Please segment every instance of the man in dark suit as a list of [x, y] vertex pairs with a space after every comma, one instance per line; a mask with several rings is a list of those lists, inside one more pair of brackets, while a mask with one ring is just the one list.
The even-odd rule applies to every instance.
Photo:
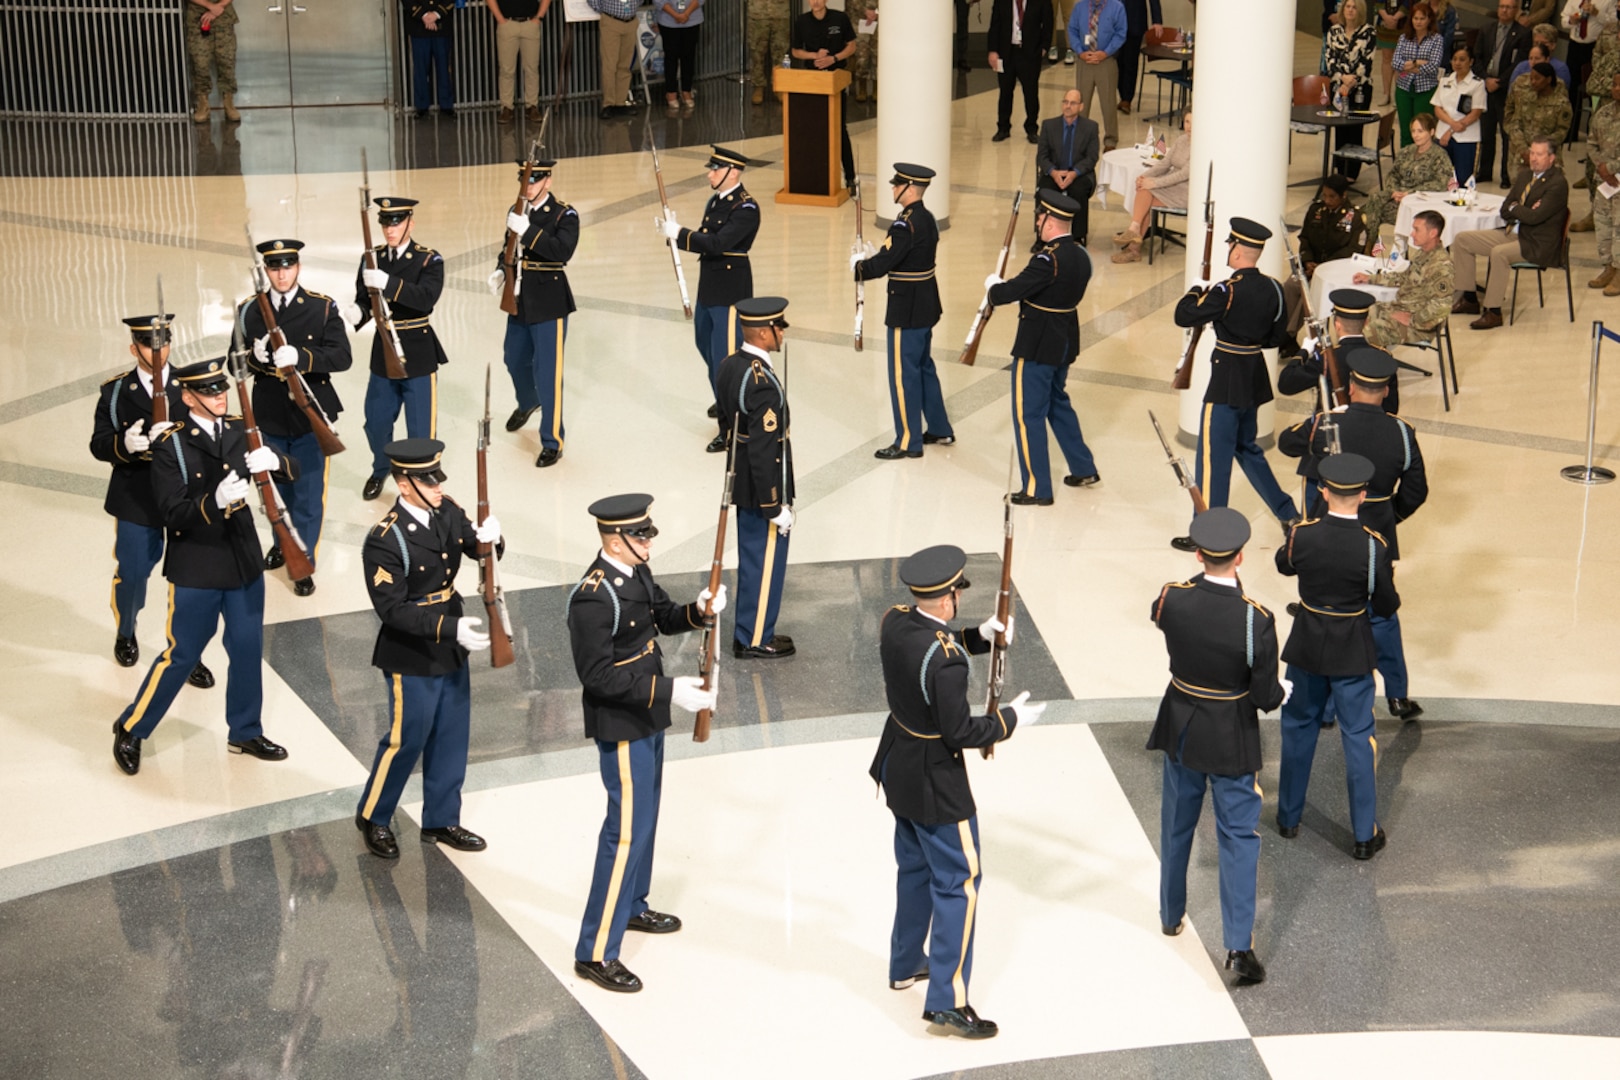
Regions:
[[1125, 41], [1116, 54], [1119, 72], [1118, 78], [1119, 112], [1129, 116], [1137, 82], [1141, 44], [1149, 28], [1158, 29], [1162, 24], [1163, 20], [1160, 0], [1126, 0], [1127, 29]]
[[1486, 181], [1492, 174], [1499, 141], [1502, 149], [1501, 180], [1506, 183], [1510, 166], [1503, 123], [1504, 109], [1509, 90], [1510, 74], [1520, 62], [1526, 60], [1532, 42], [1530, 29], [1517, 21], [1519, 6], [1516, 0], [1497, 0], [1496, 20], [1480, 30], [1473, 50], [1479, 75], [1484, 79], [1487, 93], [1486, 109], [1480, 121], [1481, 133], [1476, 175]]
[[1096, 188], [1095, 171], [1099, 156], [1098, 124], [1083, 115], [1084, 106], [1079, 90], [1071, 89], [1063, 96], [1061, 116], [1042, 121], [1037, 144], [1038, 189], [1052, 190], [1072, 198], [1080, 207], [1073, 224], [1072, 234], [1082, 245], [1086, 245], [1089, 222], [1088, 200]]
[[[1531, 142], [1528, 152], [1528, 167], [1519, 172], [1500, 210], [1506, 228], [1459, 233], [1452, 244], [1456, 289], [1462, 294], [1451, 309], [1455, 314], [1479, 314], [1469, 326], [1480, 331], [1502, 326], [1501, 304], [1511, 275], [1511, 263], [1523, 261], [1551, 267], [1559, 262], [1564, 236], [1564, 221], [1568, 206], [1569, 184], [1556, 163], [1556, 151], [1549, 137], [1538, 137]], [[1484, 302], [1476, 298], [1476, 256], [1489, 256]]]
[[991, 141], [1000, 142], [1009, 138], [1015, 84], [1022, 87], [1025, 107], [1025, 132], [1030, 144], [1037, 141], [1039, 102], [1038, 82], [1044, 45], [1051, 39], [1053, 31], [1053, 13], [1051, 4], [1040, 0], [995, 0], [991, 13], [988, 35], [988, 58], [990, 67], [998, 72], [999, 93], [996, 132]]

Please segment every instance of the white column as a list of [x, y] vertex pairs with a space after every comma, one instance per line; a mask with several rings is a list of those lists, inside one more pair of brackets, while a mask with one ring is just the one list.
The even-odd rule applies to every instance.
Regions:
[[951, 203], [950, 139], [952, 110], [952, 62], [951, 39], [954, 15], [950, 5], [938, 0], [883, 0], [879, 21], [878, 61], [877, 160], [858, 162], [863, 171], [877, 174], [874, 204], [879, 219], [892, 220], [897, 212], [887, 184], [894, 162], [907, 162], [933, 169], [937, 175], [927, 191], [927, 205], [943, 229], [947, 226]]
[[[1225, 240], [1232, 216], [1246, 217], [1270, 228], [1274, 235], [1261, 256], [1260, 269], [1280, 281], [1287, 276], [1286, 258], [1278, 231], [1285, 204], [1294, 47], [1295, 0], [1242, 0], [1241, 19], [1232, 5], [1208, 2], [1199, 5], [1195, 34], [1196, 64], [1193, 100], [1194, 123], [1189, 198], [1189, 234], [1185, 280], [1189, 285], [1200, 277], [1203, 244], [1203, 208], [1210, 165], [1214, 163], [1215, 233], [1211, 275], [1216, 281], [1227, 277]], [[1196, 437], [1215, 334], [1206, 330], [1196, 356], [1190, 389], [1180, 394], [1179, 419], [1181, 430]], [[1258, 414], [1258, 433], [1262, 438], [1273, 432], [1273, 406], [1265, 405]], [[1267, 367], [1274, 386], [1277, 363], [1275, 350], [1266, 351]]]

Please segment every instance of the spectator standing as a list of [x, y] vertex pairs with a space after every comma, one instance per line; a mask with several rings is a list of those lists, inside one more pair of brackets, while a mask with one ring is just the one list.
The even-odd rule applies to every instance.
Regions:
[[602, 103], [600, 119], [608, 119], [632, 111], [634, 107], [629, 104], [630, 70], [635, 61], [637, 30], [636, 14], [640, 0], [587, 0], [590, 9], [599, 13], [599, 50]]
[[1512, 86], [1504, 111], [1504, 128], [1507, 132], [1509, 149], [1515, 156], [1515, 163], [1527, 161], [1526, 155], [1530, 144], [1535, 139], [1545, 137], [1554, 148], [1554, 157], [1569, 127], [1572, 111], [1569, 102], [1559, 87], [1551, 64], [1540, 62]]
[[790, 0], [747, 0], [747, 39], [749, 50], [749, 75], [755, 80], [751, 101], [755, 106], [763, 104], [765, 93], [771, 89], [772, 71], [791, 47], [790, 34]]
[[1119, 96], [1118, 111], [1123, 114], [1130, 115], [1138, 76], [1141, 44], [1148, 30], [1161, 28], [1163, 20], [1160, 0], [1125, 0], [1127, 27], [1125, 40], [1116, 57], [1119, 66], [1118, 85]]
[[1614, 249], [1615, 232], [1620, 223], [1616, 214], [1616, 200], [1620, 193], [1605, 197], [1601, 184], [1612, 188], [1620, 186], [1620, 74], [1615, 74], [1608, 87], [1609, 97], [1593, 114], [1587, 141], [1590, 167], [1596, 172], [1590, 190], [1593, 209], [1592, 213], [1600, 272], [1588, 285], [1592, 288], [1603, 288], [1606, 296], [1620, 295], [1620, 275], [1617, 271], [1620, 255]]
[[1479, 75], [1484, 80], [1487, 94], [1486, 112], [1481, 120], [1480, 149], [1476, 170], [1478, 176], [1487, 180], [1493, 175], [1498, 143], [1502, 144], [1501, 178], [1505, 184], [1511, 168], [1507, 155], [1506, 132], [1502, 128], [1503, 113], [1510, 86], [1510, 72], [1527, 55], [1531, 42], [1529, 30], [1519, 25], [1515, 17], [1519, 8], [1514, 0], [1497, 0], [1497, 20], [1481, 29], [1475, 44], [1475, 53], [1480, 63]]
[[1022, 87], [1025, 113], [1024, 128], [1029, 142], [1036, 143], [1039, 120], [1039, 77], [1041, 65], [1041, 43], [1049, 38], [1051, 13], [1044, 2], [1028, 3], [1024, 0], [994, 0], [988, 34], [988, 63], [997, 73], [999, 88], [996, 131], [991, 141], [1000, 142], [1009, 138], [1015, 86]]
[[523, 97], [527, 121], [537, 122], [541, 119], [538, 107], [539, 79], [540, 24], [548, 12], [552, 0], [487, 0], [487, 6], [496, 23], [499, 109], [497, 123], [508, 124], [514, 121], [515, 85], [518, 65], [521, 58], [523, 85]]
[[1075, 51], [1067, 46], [1067, 25], [1076, 0], [1053, 0], [1052, 5], [1054, 19], [1049, 48], [1046, 53], [1046, 60], [1050, 63], [1057, 63], [1061, 49], [1064, 65], [1072, 67], [1075, 63]]
[[1430, 101], [1445, 62], [1441, 37], [1435, 30], [1432, 9], [1423, 0], [1410, 9], [1410, 30], [1401, 36], [1394, 51], [1393, 63], [1397, 73], [1395, 98], [1402, 146], [1410, 144], [1409, 128], [1416, 114], [1430, 112]]
[[1451, 159], [1455, 176], [1460, 185], [1465, 185], [1474, 174], [1480, 138], [1480, 122], [1486, 105], [1486, 93], [1483, 81], [1472, 73], [1472, 57], [1466, 45], [1459, 43], [1451, 56], [1451, 73], [1442, 78], [1431, 100], [1431, 105], [1438, 124], [1438, 140]]
[[858, 103], [876, 99], [878, 50], [877, 46], [878, 0], [853, 0], [848, 7], [857, 22], [856, 52], [851, 64], [851, 69], [854, 80], [854, 98]]
[[448, 119], [454, 119], [454, 98], [450, 75], [450, 60], [452, 45], [451, 14], [455, 0], [402, 0], [406, 30], [412, 46], [413, 101], [416, 119], [426, 118], [429, 111], [431, 77], [441, 115]]
[[[828, 9], [826, 0], [809, 0], [809, 9], [799, 16], [793, 26], [791, 53], [797, 68], [831, 72], [844, 69], [856, 50], [855, 30], [844, 11]], [[840, 110], [842, 168], [846, 188], [854, 185], [853, 153], [848, 131], [847, 107]]]
[[1373, 21], [1376, 31], [1380, 61], [1381, 85], [1384, 96], [1381, 105], [1391, 104], [1391, 83], [1393, 75], [1393, 52], [1400, 37], [1407, 29], [1411, 0], [1382, 0], [1375, 9], [1376, 17]]
[[667, 107], [672, 110], [682, 107], [689, 109], [694, 105], [693, 88], [695, 73], [695, 59], [701, 25], [704, 21], [703, 0], [662, 0], [655, 16], [664, 46], [665, 95]]
[[[1579, 97], [1581, 73], [1592, 62], [1596, 42], [1606, 28], [1617, 21], [1616, 0], [1567, 0], [1561, 14], [1560, 21], [1569, 41], [1566, 53], [1567, 66], [1577, 79], [1567, 84], [1574, 116], [1566, 142], [1573, 142], [1578, 134], [1580, 103]], [[1587, 79], [1586, 85], [1599, 93], [1605, 92], [1609, 87], [1606, 81], [1594, 83]]]
[[189, 0], [184, 13], [186, 45], [191, 67], [194, 97], [193, 121], [206, 124], [210, 115], [209, 99], [213, 83], [212, 69], [216, 69], [222, 104], [228, 122], [233, 123], [241, 119], [233, 101], [237, 86], [235, 76], [236, 43], [235, 28], [239, 18], [230, 0]]
[[1556, 8], [1556, 0], [1520, 0], [1517, 21], [1526, 28], [1532, 28], [1540, 24], [1550, 21]]
[[1449, 59], [1457, 43], [1456, 36], [1459, 14], [1450, 0], [1428, 0], [1434, 19], [1434, 26], [1442, 41], [1442, 56]]
[[[1093, 116], [1101, 114], [1105, 133], [1104, 150], [1114, 149], [1118, 143], [1118, 122], [1115, 104], [1118, 100], [1119, 70], [1116, 57], [1126, 38], [1127, 17], [1121, 0], [1080, 0], [1074, 5], [1068, 25], [1069, 42], [1079, 61], [1076, 67], [1076, 85]], [[1095, 110], [1089, 105], [1094, 91], [1101, 99]]]
[[[1362, 111], [1371, 110], [1373, 93], [1372, 74], [1377, 34], [1366, 18], [1368, 0], [1343, 0], [1338, 13], [1338, 22], [1328, 30], [1325, 42], [1324, 74], [1336, 81], [1338, 90], [1344, 93], [1352, 109]], [[1336, 148], [1363, 144], [1363, 131], [1361, 125], [1342, 125], [1334, 129]], [[1353, 181], [1359, 174], [1361, 163], [1352, 158], [1345, 158], [1342, 172]]]
[[1530, 49], [1526, 59], [1515, 66], [1508, 79], [1510, 87], [1526, 75], [1535, 64], [1543, 62], [1549, 63], [1553, 68], [1556, 80], [1567, 88], [1573, 81], [1570, 69], [1564, 62], [1556, 59], [1555, 52], [1557, 40], [1556, 31], [1549, 25], [1533, 29]]

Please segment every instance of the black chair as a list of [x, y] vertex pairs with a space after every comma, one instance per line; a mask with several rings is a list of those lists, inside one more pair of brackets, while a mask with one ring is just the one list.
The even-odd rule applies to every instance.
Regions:
[[1570, 322], [1574, 323], [1573, 297], [1570, 262], [1570, 228], [1572, 220], [1571, 211], [1565, 210], [1558, 261], [1550, 267], [1527, 261], [1516, 261], [1510, 264], [1514, 274], [1509, 311], [1509, 325], [1513, 324], [1516, 312], [1517, 288], [1520, 270], [1532, 270], [1537, 274], [1538, 306], [1544, 308], [1545, 303], [1542, 272], [1546, 270], [1562, 270], [1566, 277], [1566, 291]]
[[1383, 152], [1387, 147], [1393, 168], [1395, 157], [1394, 132], [1395, 111], [1382, 115], [1378, 125], [1378, 135], [1373, 148], [1368, 148], [1363, 145], [1353, 144], [1340, 147], [1332, 151], [1332, 159], [1337, 160], [1354, 160], [1364, 165], [1370, 163], [1375, 164], [1378, 177], [1378, 189], [1382, 189], [1384, 182], [1382, 167]]
[[[1424, 336], [1416, 340], [1403, 343], [1400, 347], [1436, 352], [1439, 363], [1442, 394], [1445, 411], [1450, 411], [1450, 396], [1460, 393], [1455, 364], [1455, 357], [1447, 318], [1435, 327], [1425, 330], [1414, 327], [1415, 332]], [[1423, 369], [1397, 361], [1405, 368], [1427, 374]], [[1449, 367], [1451, 386], [1448, 394], [1446, 374]]]
[[1188, 209], [1162, 206], [1152, 206], [1150, 212], [1150, 221], [1148, 231], [1143, 242], [1147, 251], [1149, 264], [1154, 262], [1153, 238], [1158, 237], [1161, 252], [1165, 250], [1169, 242], [1185, 247], [1185, 226], [1181, 232], [1176, 232], [1166, 227], [1169, 220], [1174, 218], [1187, 219]]

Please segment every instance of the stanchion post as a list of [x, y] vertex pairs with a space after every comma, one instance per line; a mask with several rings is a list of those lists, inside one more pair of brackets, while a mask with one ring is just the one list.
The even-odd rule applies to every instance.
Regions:
[[1593, 321], [1592, 326], [1592, 354], [1589, 381], [1589, 396], [1586, 453], [1584, 465], [1573, 465], [1561, 469], [1561, 476], [1573, 482], [1589, 485], [1605, 484], [1613, 481], [1617, 477], [1614, 471], [1594, 464], [1599, 366], [1602, 339], [1606, 334], [1612, 336], [1612, 332], [1606, 331], [1601, 321]]

